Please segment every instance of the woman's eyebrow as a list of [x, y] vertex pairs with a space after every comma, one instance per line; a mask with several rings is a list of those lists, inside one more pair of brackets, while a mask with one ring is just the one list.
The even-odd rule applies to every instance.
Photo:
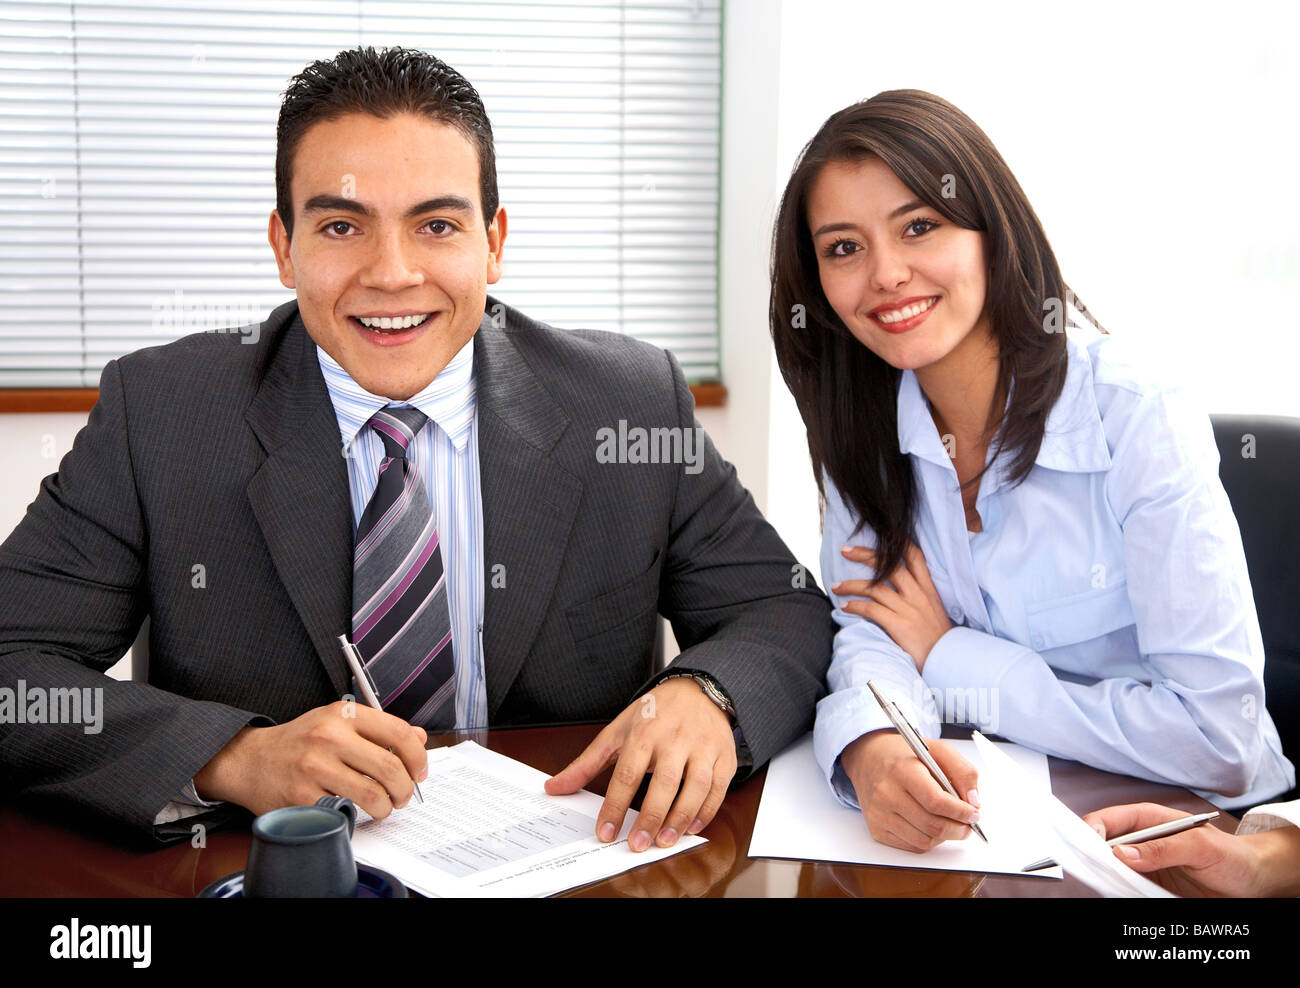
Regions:
[[[813, 237], [818, 237], [825, 233], [858, 228], [856, 223], [843, 221], [823, 225], [813, 232]], [[919, 199], [913, 199], [892, 211], [889, 216], [890, 220], [896, 219], [916, 209], [925, 207], [926, 203]]]
[[893, 210], [889, 217], [892, 220], [900, 217], [918, 208], [926, 207], [926, 203], [919, 199], [914, 199]]

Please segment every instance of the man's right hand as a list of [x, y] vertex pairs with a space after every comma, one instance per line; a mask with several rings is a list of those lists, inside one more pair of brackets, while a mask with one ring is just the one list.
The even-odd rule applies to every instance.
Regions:
[[965, 838], [971, 833], [970, 824], [978, 821], [977, 770], [945, 742], [926, 740], [931, 755], [959, 793], [967, 794], [968, 803], [947, 794], [899, 733], [887, 729], [863, 735], [845, 748], [840, 761], [854, 788], [872, 837], [882, 844], [920, 853], [948, 840]]
[[284, 806], [313, 804], [323, 795], [346, 796], [377, 820], [385, 817], [395, 808], [405, 806], [413, 794], [414, 783], [427, 777], [426, 732], [395, 716], [358, 703], [341, 701], [311, 710], [286, 724], [270, 727], [248, 727], [239, 732], [193, 779], [202, 799], [234, 802], [258, 814]]

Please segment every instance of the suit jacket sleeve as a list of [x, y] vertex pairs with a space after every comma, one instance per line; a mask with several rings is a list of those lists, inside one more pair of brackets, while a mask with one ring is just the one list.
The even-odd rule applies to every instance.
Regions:
[[80, 723], [0, 723], [0, 772], [4, 792], [24, 803], [89, 816], [153, 836], [153, 821], [160, 810], [243, 726], [271, 721], [223, 704], [189, 700], [142, 683], [118, 682], [102, 674], [130, 647], [147, 610], [146, 556], [149, 531], [134, 480], [129, 409], [116, 360], [102, 371], [99, 400], [57, 473], [46, 478], [23, 520], [0, 548], [0, 688], [14, 689], [16, 698], [41, 695], [51, 708], [73, 688], [92, 701], [82, 707]]
[[694, 417], [694, 402], [677, 361], [669, 354], [681, 429], [694, 429], [699, 442], [698, 464], [690, 463], [682, 470], [672, 514], [670, 542], [660, 590], [661, 611], [669, 618], [682, 652], [670, 668], [708, 673], [717, 680], [735, 705], [739, 729], [756, 769], [811, 727], [815, 704], [823, 694], [834, 629], [828, 600], [759, 511], [731, 465], [724, 461]]

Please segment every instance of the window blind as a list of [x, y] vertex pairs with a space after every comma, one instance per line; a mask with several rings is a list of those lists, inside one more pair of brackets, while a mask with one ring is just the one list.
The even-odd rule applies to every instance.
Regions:
[[503, 280], [489, 290], [504, 301], [556, 326], [612, 329], [673, 350], [692, 382], [718, 379], [717, 264], [721, 0], [518, 2], [391, 2], [252, 0], [80, 0], [76, 3], [0, 1], [0, 202], [6, 217], [0, 256], [0, 387], [95, 387], [104, 363], [118, 355], [194, 332], [256, 322], [293, 294], [280, 285], [265, 233], [274, 204], [275, 121], [288, 80], [310, 62], [356, 45], [420, 47], [453, 65], [479, 89], [494, 127], [501, 197], [510, 217]]

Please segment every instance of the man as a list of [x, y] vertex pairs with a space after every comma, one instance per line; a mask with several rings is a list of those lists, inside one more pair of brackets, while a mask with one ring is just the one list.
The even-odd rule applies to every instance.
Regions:
[[[273, 312], [250, 347], [236, 333], [195, 336], [109, 363], [88, 426], [0, 552], [0, 682], [36, 689], [104, 687], [103, 733], [89, 737], [75, 725], [0, 727], [7, 785], [34, 803], [76, 808], [143, 830], [221, 800], [257, 811], [346, 794], [377, 818], [406, 803], [423, 772], [426, 729], [614, 718], [548, 789], [570, 793], [616, 761], [596, 835], [612, 840], [646, 771], [654, 774], [629, 840], [636, 850], [704, 829], [740, 764], [755, 768], [808, 727], [830, 651], [830, 610], [693, 420], [691, 398], [677, 363], [661, 350], [607, 333], [554, 331], [486, 296], [500, 276], [508, 220], [497, 199], [491, 129], [476, 91], [456, 71], [419, 51], [360, 49], [308, 67], [287, 90], [278, 125], [277, 205], [268, 230], [283, 282], [298, 298]], [[698, 463], [608, 463], [598, 453], [598, 433], [622, 423], [701, 441]], [[99, 673], [123, 653], [147, 612], [152, 618], [149, 684], [107, 682]], [[338, 638], [346, 633], [359, 647], [387, 710], [339, 701], [354, 689]], [[652, 671], [657, 612], [668, 615], [684, 651], [665, 674]]]

